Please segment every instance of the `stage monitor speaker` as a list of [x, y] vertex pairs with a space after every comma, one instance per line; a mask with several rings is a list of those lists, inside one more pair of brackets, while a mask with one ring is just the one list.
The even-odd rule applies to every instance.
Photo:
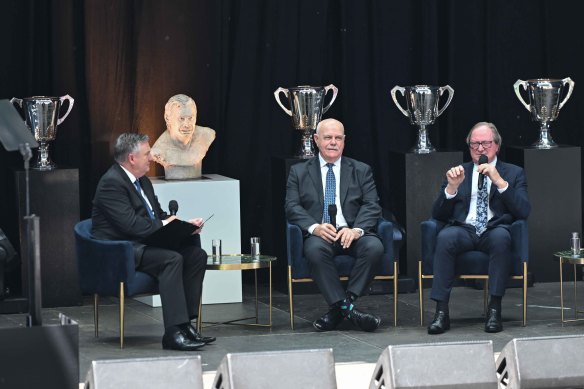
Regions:
[[317, 388], [337, 388], [333, 353], [332, 349], [310, 349], [306, 350], [283, 351], [248, 353], [229, 353], [223, 359], [217, 371], [212, 389], [245, 389], [249, 388], [260, 389], [284, 389]]
[[130, 388], [153, 389], [182, 388], [203, 389], [201, 357], [197, 356], [173, 357], [139, 358], [93, 361], [86, 377], [84, 389], [107, 389]]
[[500, 388], [584, 388], [584, 335], [570, 336], [539, 337], [514, 339], [505, 345], [496, 362], [498, 379]]
[[433, 388], [470, 388], [476, 389], [489, 388], [497, 388], [497, 381], [492, 341], [476, 341], [472, 342], [459, 342], [424, 344], [398, 345], [387, 347], [380, 356], [376, 365], [370, 384], [370, 389]]

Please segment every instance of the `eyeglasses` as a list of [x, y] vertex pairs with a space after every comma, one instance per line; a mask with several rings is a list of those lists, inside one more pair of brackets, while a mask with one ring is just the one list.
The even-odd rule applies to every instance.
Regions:
[[476, 150], [481, 146], [485, 149], [487, 149], [491, 147], [493, 143], [493, 141], [482, 141], [480, 142], [470, 142], [469, 145], [472, 149]]

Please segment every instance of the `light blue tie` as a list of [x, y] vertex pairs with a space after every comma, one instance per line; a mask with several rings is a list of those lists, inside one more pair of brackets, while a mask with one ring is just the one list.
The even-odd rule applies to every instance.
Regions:
[[476, 219], [475, 226], [477, 235], [481, 235], [486, 229], [488, 218], [488, 198], [487, 183], [485, 179], [482, 187], [477, 194], [477, 204]]
[[334, 163], [327, 163], [328, 171], [326, 177], [324, 201], [323, 222], [326, 223], [330, 223], [330, 216], [328, 210], [328, 206], [331, 204], [335, 204], [335, 199], [336, 181], [333, 169]]
[[155, 217], [153, 211], [148, 204], [145, 199], [142, 193], [142, 189], [140, 183], [138, 179], [137, 178], [134, 182], [134, 184], [143, 203], [148, 212], [149, 215], [151, 219], [155, 219]]

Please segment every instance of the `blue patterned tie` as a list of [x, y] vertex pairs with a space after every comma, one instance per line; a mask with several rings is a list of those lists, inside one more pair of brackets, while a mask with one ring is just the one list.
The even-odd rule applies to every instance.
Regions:
[[142, 189], [140, 183], [138, 179], [137, 178], [134, 182], [134, 184], [143, 203], [146, 208], [151, 219], [155, 219], [154, 213], [146, 201], [142, 193]]
[[328, 171], [326, 177], [326, 182], [325, 189], [324, 200], [323, 223], [330, 223], [330, 216], [328, 212], [328, 206], [331, 204], [335, 204], [335, 197], [336, 183], [335, 176], [333, 170], [334, 163], [327, 163]]
[[481, 235], [486, 229], [488, 218], [488, 197], [487, 184], [486, 179], [483, 183], [482, 188], [478, 190], [477, 195], [477, 200], [476, 219], [475, 226], [477, 235]]

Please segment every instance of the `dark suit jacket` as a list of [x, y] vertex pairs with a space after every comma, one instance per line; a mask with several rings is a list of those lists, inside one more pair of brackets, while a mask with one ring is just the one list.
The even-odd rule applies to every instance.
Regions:
[[[496, 167], [501, 177], [509, 183], [507, 190], [500, 194], [495, 185], [491, 185], [489, 196], [489, 206], [494, 214], [487, 224], [487, 228], [502, 225], [509, 225], [518, 219], [527, 219], [531, 208], [528, 198], [526, 178], [523, 169], [515, 165], [502, 162], [497, 160]], [[457, 195], [451, 199], [446, 199], [444, 191], [448, 181], [444, 181], [439, 194], [433, 206], [432, 217], [447, 224], [459, 224], [464, 223], [470, 208], [471, 187], [474, 162], [468, 162], [463, 165], [465, 172], [465, 179], [459, 187]]]
[[[350, 228], [359, 227], [367, 233], [374, 233], [378, 220], [381, 216], [381, 209], [378, 203], [378, 196], [371, 169], [368, 165], [350, 158], [342, 156], [341, 160], [340, 177], [340, 200], [343, 214]], [[323, 187], [318, 156], [310, 159], [304, 163], [299, 163], [292, 166], [288, 177], [285, 208], [288, 221], [299, 226], [305, 234], [311, 225], [322, 222], [324, 203]]]
[[141, 177], [139, 181], [153, 209], [156, 219], [151, 219], [139, 193], [121, 166], [116, 163], [103, 175], [98, 184], [93, 202], [92, 219], [93, 226], [92, 235], [96, 239], [115, 240], [128, 240], [134, 242], [137, 266], [142, 256], [144, 245], [137, 242], [162, 227], [162, 220], [168, 216], [163, 212], [155, 195], [151, 181], [146, 177]]

